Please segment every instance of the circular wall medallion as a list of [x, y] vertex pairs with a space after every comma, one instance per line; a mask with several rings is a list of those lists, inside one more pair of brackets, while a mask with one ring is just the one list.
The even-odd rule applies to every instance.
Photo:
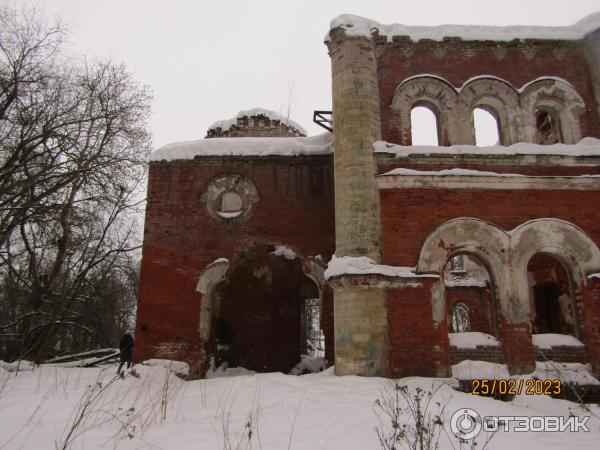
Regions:
[[200, 202], [205, 202], [209, 213], [215, 218], [221, 221], [228, 223], [242, 222], [248, 219], [254, 204], [259, 201], [259, 197], [257, 189], [253, 182], [248, 178], [238, 174], [224, 174], [211, 179], [204, 188], [200, 198]]

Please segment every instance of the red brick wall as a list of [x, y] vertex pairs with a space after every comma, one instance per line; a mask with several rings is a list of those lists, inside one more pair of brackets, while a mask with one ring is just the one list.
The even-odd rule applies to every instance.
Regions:
[[589, 361], [592, 365], [596, 375], [600, 377], [600, 278], [593, 278], [588, 280], [588, 284], [583, 291], [583, 306], [582, 311], [583, 335], [583, 339], [586, 344], [586, 349], [588, 353]]
[[422, 281], [423, 287], [415, 287], [389, 290], [387, 303], [388, 313], [389, 341], [389, 372], [392, 377], [408, 376], [417, 374], [421, 376], [439, 376], [444, 374], [440, 372], [449, 367], [450, 357], [448, 337], [448, 327], [445, 321], [434, 326], [431, 303], [431, 281]]
[[[194, 291], [200, 274], [206, 265], [223, 256], [233, 261], [241, 251], [256, 242], [287, 245], [303, 256], [322, 255], [325, 260], [329, 259], [335, 248], [333, 193], [333, 170], [331, 156], [311, 157], [229, 158], [226, 162], [217, 158], [204, 158], [200, 160], [151, 164], [150, 169], [137, 319], [135, 360], [162, 356], [157, 345], [164, 347], [175, 357], [185, 359], [202, 348], [198, 333], [201, 295]], [[252, 180], [261, 198], [254, 206], [250, 219], [244, 223], [225, 227], [209, 214], [205, 204], [199, 201], [200, 194], [208, 181], [214, 177], [226, 173], [242, 174]]]
[[[566, 220], [578, 226], [596, 242], [600, 242], [600, 223], [596, 217], [598, 191], [581, 191], [497, 190], [473, 190], [459, 189], [451, 190], [419, 189], [380, 189], [384, 263], [399, 266], [416, 266], [421, 248], [425, 240], [436, 227], [449, 220], [459, 217], [474, 217], [488, 221], [506, 230], [510, 230], [529, 220], [550, 217]], [[402, 339], [394, 338], [390, 342], [395, 363], [401, 367], [418, 368], [418, 362], [404, 361], [411, 358], [407, 351], [412, 348], [411, 339], [420, 339], [423, 346], [428, 334], [435, 336], [435, 330], [431, 324], [431, 308], [430, 301], [417, 302], [416, 295], [409, 318], [403, 318], [401, 313], [391, 312], [390, 324], [395, 327], [393, 321], [406, 322], [410, 330], [419, 330], [415, 336], [402, 336], [410, 344], [403, 344]], [[505, 345], [507, 361], [513, 373], [524, 373], [533, 369], [534, 351], [531, 342], [531, 323], [509, 324], [499, 318], [500, 341]], [[597, 309], [589, 299], [594, 293], [588, 292], [586, 305], [582, 314], [584, 326], [586, 330], [585, 341], [597, 339], [598, 327], [596, 323], [599, 316]], [[394, 294], [391, 293], [390, 308], [394, 308]], [[401, 299], [410, 298], [403, 291]], [[598, 356], [590, 354], [590, 360]], [[429, 358], [426, 351], [424, 361]], [[423, 292], [424, 298], [430, 299]]]
[[386, 189], [380, 190], [384, 264], [413, 267], [417, 264], [419, 252], [427, 236], [439, 225], [451, 219], [462, 217], [473, 217], [488, 221], [506, 230], [510, 230], [529, 220], [550, 217], [568, 221], [578, 226], [596, 242], [600, 244], [600, 222], [597, 217], [598, 192], [594, 191], [528, 190], [487, 190], [461, 189], [450, 190], [426, 189]]
[[[571, 83], [584, 100], [587, 110], [581, 117], [582, 136], [600, 137], [600, 121], [597, 114], [597, 104], [593, 94], [588, 67], [579, 42], [549, 42], [527, 43], [505, 42], [463, 42], [459, 40], [451, 40], [444, 42], [423, 41], [413, 44], [407, 39], [397, 43], [381, 44], [377, 45], [382, 132], [382, 139], [390, 142], [408, 144], [401, 141], [398, 119], [390, 109], [395, 90], [402, 81], [409, 77], [422, 74], [433, 74], [448, 80], [454, 87], [459, 87], [470, 78], [483, 75], [491, 75], [502, 78], [518, 88], [535, 79], [544, 76], [554, 76], [562, 78]], [[506, 52], [501, 58], [499, 50]]]

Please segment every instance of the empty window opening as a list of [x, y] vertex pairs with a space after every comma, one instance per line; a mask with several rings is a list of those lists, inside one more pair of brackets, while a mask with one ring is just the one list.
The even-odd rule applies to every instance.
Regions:
[[241, 196], [236, 192], [232, 191], [228, 191], [223, 193], [219, 198], [217, 202], [217, 214], [222, 217], [227, 218], [231, 218], [236, 217], [242, 214], [243, 210], [243, 202]]
[[444, 268], [443, 276], [445, 291], [445, 301], [448, 320], [448, 332], [453, 333], [476, 332], [497, 336], [497, 305], [491, 276], [485, 264], [476, 255], [462, 253], [449, 258]]
[[463, 302], [458, 302], [453, 306], [452, 311], [452, 328], [454, 333], [461, 333], [468, 332], [471, 330], [469, 309]]
[[439, 144], [437, 117], [434, 112], [426, 106], [417, 106], [411, 109], [411, 139], [412, 145], [421, 145], [438, 146]]
[[538, 110], [536, 113], [536, 144], [549, 145], [561, 142], [562, 141], [560, 133], [560, 129], [559, 122], [553, 114], [545, 110]]
[[320, 313], [321, 303], [319, 298], [310, 298], [305, 300], [305, 314], [306, 336], [306, 340], [307, 354], [312, 357], [325, 357], [325, 337], [321, 325], [321, 320]]
[[499, 127], [497, 118], [490, 112], [482, 108], [475, 108], [473, 111], [473, 119], [475, 131], [475, 141], [477, 146], [487, 146], [500, 145]]
[[450, 263], [452, 272], [463, 272], [465, 271], [464, 260], [463, 255], [457, 255], [452, 258]]
[[576, 313], [572, 299], [570, 283], [568, 275], [561, 263], [556, 259], [548, 254], [538, 253], [531, 258], [528, 264], [528, 274], [530, 293], [530, 304], [533, 314], [533, 321], [532, 326], [534, 334], [554, 333], [576, 336]]

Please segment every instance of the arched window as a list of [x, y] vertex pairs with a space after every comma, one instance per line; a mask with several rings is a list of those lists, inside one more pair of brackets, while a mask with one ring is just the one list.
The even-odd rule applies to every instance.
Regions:
[[494, 114], [485, 109], [478, 107], [473, 110], [473, 119], [475, 131], [475, 140], [477, 146], [486, 146], [501, 145], [498, 121]]
[[464, 272], [465, 270], [464, 260], [463, 255], [459, 255], [452, 257], [452, 258], [450, 262], [450, 268], [451, 272]]
[[536, 111], [536, 144], [547, 145], [554, 144], [562, 141], [560, 131], [559, 121], [554, 114], [549, 111], [542, 109]]
[[425, 106], [414, 106], [411, 111], [411, 139], [412, 145], [426, 145], [435, 146], [439, 145], [438, 128], [437, 118], [434, 112], [429, 108]]
[[452, 308], [452, 328], [454, 333], [461, 333], [470, 331], [471, 328], [470, 323], [470, 316], [468, 307], [462, 302], [456, 302]]

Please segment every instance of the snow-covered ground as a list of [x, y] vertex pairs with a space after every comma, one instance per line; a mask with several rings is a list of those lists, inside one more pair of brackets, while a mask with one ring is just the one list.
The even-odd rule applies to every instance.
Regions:
[[[381, 378], [335, 377], [330, 369], [318, 374], [294, 376], [277, 373], [230, 376], [205, 380], [181, 381], [161, 363], [154, 360], [154, 365], [136, 365], [140, 378], [128, 376], [123, 380], [114, 376], [116, 368], [69, 368], [46, 366], [17, 374], [0, 368], [0, 449], [44, 449], [63, 448], [70, 430], [71, 449], [117, 448], [122, 449], [295, 449], [360, 450], [380, 448], [375, 430], [379, 422], [374, 409], [374, 401], [381, 397], [387, 381]], [[528, 416], [537, 415], [591, 415], [575, 403], [538, 396], [518, 396], [511, 402], [503, 402], [454, 391], [448, 384], [454, 381], [425, 378], [407, 378], [402, 380], [412, 390], [420, 387], [427, 390], [440, 386], [435, 395], [446, 408], [443, 420], [449, 432], [448, 418], [457, 410], [470, 407], [483, 415]], [[590, 432], [496, 433], [487, 446], [491, 449], [597, 449], [600, 438], [600, 408], [592, 405], [592, 416], [587, 423]], [[440, 449], [460, 448], [457, 440], [452, 443], [442, 433]]]

